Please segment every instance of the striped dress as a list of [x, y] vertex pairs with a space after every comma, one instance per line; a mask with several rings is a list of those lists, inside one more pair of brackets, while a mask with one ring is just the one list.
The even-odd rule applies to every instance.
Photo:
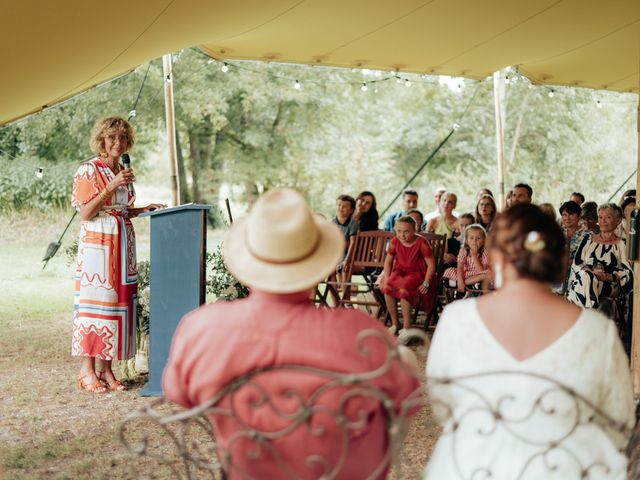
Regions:
[[[473, 261], [473, 259], [469, 254], [464, 246], [460, 250], [457, 261], [458, 265], [463, 265], [463, 274], [465, 279], [469, 277], [488, 272], [489, 267], [489, 260], [487, 250], [483, 250], [482, 255], [478, 258], [479, 264]], [[446, 278], [452, 280], [457, 281], [457, 270], [454, 266], [446, 269], [443, 275]]]
[[[93, 219], [81, 222], [75, 283], [72, 347], [72, 356], [95, 357], [105, 360], [125, 360], [134, 357], [136, 345], [137, 315], [137, 268], [134, 230], [131, 221], [124, 215], [127, 205], [132, 205], [136, 195], [130, 195], [126, 186], [120, 186], [101, 210]], [[71, 205], [76, 209], [94, 199], [115, 175], [105, 163], [97, 158], [83, 164], [74, 175]]]

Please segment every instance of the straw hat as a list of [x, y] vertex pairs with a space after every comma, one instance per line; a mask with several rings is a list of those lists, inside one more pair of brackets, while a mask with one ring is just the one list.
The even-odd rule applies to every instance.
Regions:
[[343, 235], [337, 226], [312, 214], [303, 196], [291, 189], [282, 188], [270, 191], [261, 197], [252, 208], [248, 216], [234, 224], [226, 236], [224, 243], [224, 257], [227, 267], [241, 283], [264, 291], [278, 293], [290, 293], [305, 290], [314, 286], [334, 271], [344, 252], [345, 242]]

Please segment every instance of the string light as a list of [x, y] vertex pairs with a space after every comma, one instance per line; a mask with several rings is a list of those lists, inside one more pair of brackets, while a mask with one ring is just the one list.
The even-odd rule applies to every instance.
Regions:
[[552, 89], [551, 89], [548, 94], [549, 99], [550, 98], [553, 98], [555, 94], [554, 90]]
[[603, 105], [601, 101], [599, 99], [597, 102], [597, 107], [598, 109], [602, 109], [603, 107]]
[[294, 88], [298, 90], [300, 90], [302, 87], [299, 81], [296, 79], [294, 84]]
[[366, 82], [363, 82], [361, 88], [362, 91], [365, 92], [368, 90], [368, 86]]
[[37, 167], [35, 170], [35, 176], [40, 179], [44, 178], [43, 177], [43, 169], [41, 167]]
[[409, 79], [405, 79], [405, 87], [409, 88], [410, 86], [411, 88], [411, 83]]
[[227, 73], [229, 71], [229, 67], [227, 63], [226, 62], [222, 64], [221, 70], [223, 73]]
[[456, 123], [453, 123], [452, 127], [454, 130], [458, 130], [460, 128], [460, 124]]
[[129, 112], [128, 118], [131, 119], [135, 118], [137, 113], [135, 109], [134, 109]]
[[510, 84], [511, 80], [509, 76], [507, 75], [505, 78], [505, 84], [508, 84], [506, 85]]

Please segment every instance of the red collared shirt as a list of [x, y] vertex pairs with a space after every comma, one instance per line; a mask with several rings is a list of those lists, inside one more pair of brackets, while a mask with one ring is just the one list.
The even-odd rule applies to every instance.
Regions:
[[[235, 378], [256, 368], [287, 364], [303, 365], [341, 372], [366, 372], [382, 366], [387, 357], [388, 350], [379, 339], [367, 338], [368, 355], [357, 348], [356, 337], [364, 329], [375, 329], [389, 335], [382, 325], [358, 310], [316, 308], [309, 300], [309, 291], [283, 295], [253, 290], [248, 298], [231, 302], [219, 302], [205, 306], [183, 318], [174, 337], [169, 360], [163, 378], [164, 391], [167, 398], [188, 408], [203, 403]], [[362, 427], [349, 432], [349, 455], [338, 479], [367, 478], [383, 459], [388, 447], [385, 431], [385, 419], [378, 400], [357, 396], [348, 402], [345, 412], [351, 419], [364, 412], [366, 421]], [[285, 452], [285, 462], [302, 478], [317, 478], [323, 473], [318, 465], [309, 466], [305, 461], [308, 456], [317, 453], [331, 460], [334, 466], [341, 449], [341, 432], [333, 417], [325, 414], [315, 414], [309, 423], [325, 428], [323, 435], [314, 435], [307, 426], [301, 426], [275, 442], [280, 452]], [[218, 416], [214, 420], [217, 441], [223, 448], [230, 447], [236, 463], [256, 478], [282, 478], [282, 471], [263, 448], [260, 460], [247, 460], [247, 451], [255, 448], [255, 442], [243, 439], [230, 445], [228, 439], [238, 428], [234, 420]], [[291, 387], [305, 399], [328, 380], [309, 373], [277, 371], [262, 377], [260, 382], [279, 409], [291, 412], [299, 408], [299, 401], [283, 395]], [[247, 388], [237, 405], [237, 415], [264, 431], [276, 431], [287, 427], [289, 423], [268, 406], [257, 408], [251, 405], [251, 398], [257, 399], [256, 389]], [[397, 406], [420, 385], [416, 379], [395, 365], [389, 372], [374, 381], [376, 386], [392, 398]], [[318, 402], [335, 409], [341, 396], [335, 389]], [[231, 478], [238, 478], [237, 472], [231, 471]]]

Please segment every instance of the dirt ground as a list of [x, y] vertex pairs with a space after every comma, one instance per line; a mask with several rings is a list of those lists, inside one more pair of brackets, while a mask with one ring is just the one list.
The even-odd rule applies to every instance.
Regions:
[[[174, 478], [169, 471], [158, 469], [158, 465], [151, 461], [142, 463], [127, 452], [118, 438], [118, 425], [129, 412], [145, 405], [151, 399], [138, 396], [138, 392], [146, 380], [144, 376], [138, 377], [128, 384], [129, 391], [95, 395], [80, 392], [74, 382], [78, 368], [77, 363], [69, 357], [67, 341], [71, 333], [66, 319], [60, 318], [53, 329], [46, 331], [35, 328], [9, 337], [3, 335], [1, 343], [2, 360], [0, 370], [0, 478], [13, 479], [36, 479], [41, 478], [68, 479], [159, 478]], [[428, 409], [424, 408], [412, 423], [401, 458], [403, 475], [391, 478], [417, 478], [426, 462], [435, 442], [437, 431]], [[36, 351], [21, 341], [26, 335], [39, 345], [49, 344], [49, 351]], [[30, 365], [18, 359], [31, 358]]]

